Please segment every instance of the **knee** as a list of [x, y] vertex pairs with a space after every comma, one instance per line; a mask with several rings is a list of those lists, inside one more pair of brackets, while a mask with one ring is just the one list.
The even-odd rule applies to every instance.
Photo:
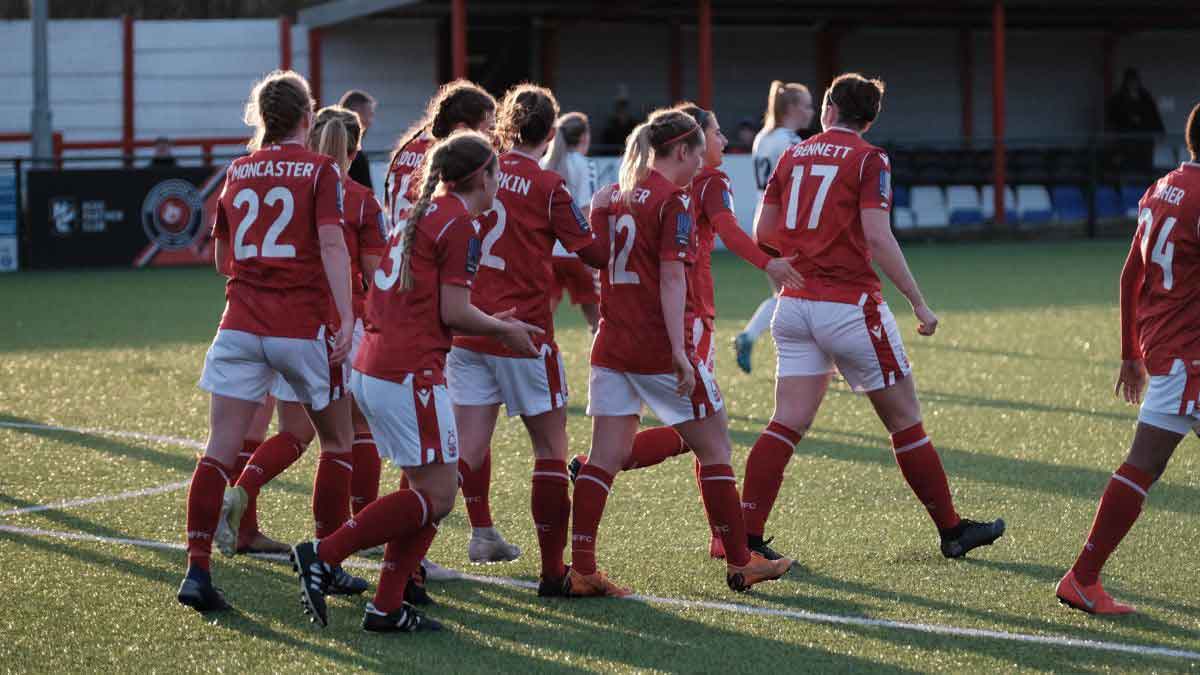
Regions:
[[426, 495], [429, 501], [430, 517], [430, 522], [438, 522], [450, 514], [454, 507], [457, 493], [457, 489], [450, 491], [437, 491]]

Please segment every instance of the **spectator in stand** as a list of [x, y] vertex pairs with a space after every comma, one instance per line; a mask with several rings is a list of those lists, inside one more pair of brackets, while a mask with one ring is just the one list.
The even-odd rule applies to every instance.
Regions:
[[[372, 96], [361, 90], [353, 89], [346, 92], [339, 101], [338, 105], [354, 112], [359, 116], [362, 132], [361, 146], [365, 147], [365, 137], [373, 121], [376, 107], [376, 101]], [[369, 162], [365, 150], [360, 150], [352, 161], [349, 171], [350, 178], [373, 191]]]
[[754, 140], [758, 132], [758, 127], [751, 118], [743, 118], [740, 122], [737, 128], [734, 139], [725, 152], [735, 154], [747, 154], [751, 152]]
[[609, 118], [603, 137], [604, 145], [615, 146], [617, 155], [624, 150], [626, 140], [630, 132], [639, 124], [629, 111], [629, 103], [627, 94], [622, 86], [615, 101], [613, 114]]
[[155, 140], [154, 153], [150, 162], [150, 168], [168, 168], [177, 166], [177, 161], [172, 152], [172, 144], [168, 138], [160, 136]]
[[1151, 171], [1153, 164], [1154, 141], [1150, 134], [1164, 133], [1164, 126], [1154, 98], [1142, 83], [1136, 70], [1129, 68], [1125, 70], [1120, 90], [1107, 103], [1107, 120], [1109, 130], [1118, 134], [1133, 136], [1118, 139], [1116, 145], [1116, 168], [1139, 171]]

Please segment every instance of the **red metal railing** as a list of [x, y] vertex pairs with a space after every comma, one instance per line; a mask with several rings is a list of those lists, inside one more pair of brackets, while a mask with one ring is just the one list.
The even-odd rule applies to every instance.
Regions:
[[[113, 140], [67, 141], [61, 132], [53, 132], [52, 154], [60, 168], [66, 152], [74, 150], [119, 150], [128, 164], [132, 162], [132, 150], [138, 148], [148, 148], [156, 145], [156, 140], [146, 139], [127, 141], [121, 139]], [[203, 160], [206, 166], [212, 166], [214, 149], [223, 146], [245, 146], [248, 139], [244, 137], [181, 137], [169, 138], [172, 147], [197, 147], [201, 149]], [[31, 142], [32, 136], [28, 133], [14, 132], [12, 133], [0, 133], [0, 143], [16, 143]]]

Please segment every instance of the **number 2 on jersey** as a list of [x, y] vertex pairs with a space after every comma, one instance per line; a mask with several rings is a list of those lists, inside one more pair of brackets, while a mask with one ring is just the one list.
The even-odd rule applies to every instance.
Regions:
[[[637, 229], [634, 217], [629, 214], [625, 214], [616, 219], [610, 218], [611, 235], [610, 240], [610, 257], [611, 263], [609, 267], [610, 284], [640, 284], [640, 276], [635, 272], [628, 270], [628, 261], [635, 242]], [[622, 230], [626, 232], [626, 237], [620, 251], [616, 251], [616, 234]]]
[[[268, 206], [282, 204], [279, 215], [271, 225], [263, 238], [261, 256], [265, 258], [293, 258], [297, 254], [293, 244], [278, 244], [278, 239], [291, 220], [294, 212], [294, 200], [290, 191], [286, 188], [278, 186], [269, 190], [261, 201]], [[234, 208], [248, 207], [246, 213], [236, 230], [234, 240], [234, 254], [236, 261], [259, 256], [259, 249], [255, 244], [245, 244], [245, 238], [250, 228], [257, 219], [259, 208], [259, 197], [253, 189], [243, 188], [235, 197], [233, 201]]]
[[1170, 216], [1164, 220], [1153, 248], [1149, 248], [1153, 230], [1153, 213], [1149, 208], [1144, 208], [1139, 212], [1138, 225], [1143, 228], [1143, 235], [1141, 244], [1143, 260], [1148, 260], [1161, 268], [1163, 273], [1163, 290], [1170, 291], [1173, 287], [1173, 257], [1175, 245], [1169, 242], [1169, 236], [1176, 223], [1176, 218]]
[[[811, 165], [812, 175], [821, 177], [821, 181], [811, 208], [807, 225], [807, 229], [816, 229], [819, 224], [820, 215], [831, 184], [837, 173], [839, 167], [835, 165]], [[785, 216], [785, 228], [796, 230], [799, 207], [799, 197], [800, 189], [804, 176], [804, 165], [799, 165], [793, 168], [787, 208]]]
[[506, 263], [504, 259], [492, 253], [492, 249], [502, 236], [506, 226], [507, 214], [503, 203], [498, 199], [493, 199], [493, 209], [497, 215], [496, 224], [489, 230], [482, 243], [482, 253], [480, 261], [482, 265], [502, 271], [506, 270]]

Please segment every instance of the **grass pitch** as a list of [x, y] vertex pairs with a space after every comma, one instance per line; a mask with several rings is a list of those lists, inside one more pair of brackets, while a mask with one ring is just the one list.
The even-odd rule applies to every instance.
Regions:
[[[1095, 243], [910, 246], [910, 261], [942, 324], [936, 338], [919, 338], [905, 302], [891, 294], [914, 365], [928, 428], [946, 466], [959, 509], [965, 516], [1007, 519], [1007, 537], [961, 561], [942, 560], [932, 525], [896, 470], [886, 435], [865, 400], [836, 384], [791, 465], [767, 533], [802, 563], [787, 579], [738, 596], [725, 588], [722, 564], [708, 559], [706, 525], [686, 457], [618, 477], [599, 536], [599, 560], [614, 578], [642, 593], [675, 602], [541, 601], [528, 589], [466, 580], [430, 586], [440, 605], [430, 611], [452, 629], [445, 634], [380, 637], [358, 631], [363, 600], [332, 599], [330, 627], [322, 632], [301, 618], [291, 568], [270, 560], [214, 558], [214, 575], [238, 611], [205, 619], [172, 599], [185, 561], [182, 550], [29, 533], [46, 531], [181, 544], [184, 490], [0, 517], [0, 661], [6, 671], [440, 671], [664, 671], [761, 672], [813, 670], [1164, 671], [1199, 669], [1200, 661], [1156, 654], [1110, 652], [1092, 647], [917, 632], [895, 625], [813, 623], [793, 617], [801, 612], [1200, 651], [1200, 604], [1194, 559], [1200, 534], [1200, 467], [1194, 438], [1185, 441], [1138, 523], [1105, 572], [1107, 587], [1143, 612], [1121, 620], [1094, 619], [1058, 606], [1052, 587], [1077, 552], [1105, 482], [1125, 452], [1137, 413], [1110, 395], [1119, 355], [1117, 279], [1127, 243]], [[194, 385], [223, 304], [221, 281], [208, 269], [26, 273], [0, 277], [0, 421], [136, 432], [203, 441], [207, 423], [206, 397]], [[0, 512], [186, 481], [194, 464], [194, 448], [159, 441], [1, 426]], [[748, 449], [772, 413], [774, 351], [769, 338], [759, 344], [753, 376], [737, 372], [728, 342], [767, 290], [762, 274], [723, 253], [714, 260], [718, 287], [718, 379], [728, 401], [739, 477]], [[527, 553], [518, 562], [484, 567], [466, 563], [468, 528], [462, 506], [444, 522], [430, 558], [488, 579], [536, 580], [537, 554], [528, 508], [530, 454], [520, 422], [502, 420], [494, 440], [493, 509], [498, 527]], [[286, 541], [309, 536], [313, 452], [264, 490], [260, 503], [263, 530]], [[590, 425], [585, 417], [587, 333], [576, 312], [564, 306], [557, 324], [573, 390], [570, 425], [573, 450], [587, 451]], [[384, 491], [399, 478], [387, 468]]]

